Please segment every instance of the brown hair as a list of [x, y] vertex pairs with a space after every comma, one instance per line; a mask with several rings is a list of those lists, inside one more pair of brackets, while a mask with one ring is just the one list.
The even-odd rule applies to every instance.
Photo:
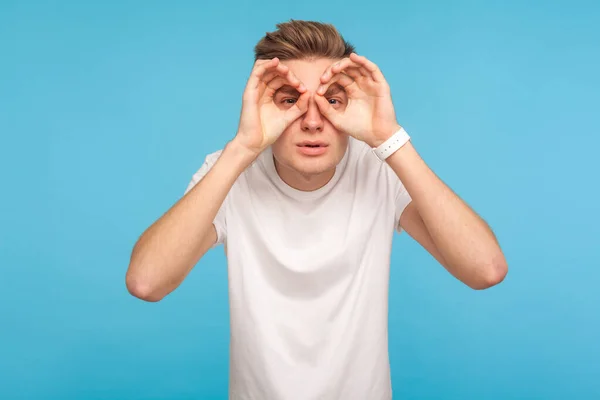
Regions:
[[287, 22], [276, 24], [277, 30], [266, 34], [257, 44], [254, 49], [255, 61], [261, 59], [271, 59], [276, 57], [282, 60], [322, 58], [337, 59], [347, 57], [355, 50], [354, 46], [345, 40], [333, 25], [314, 21], [291, 20]]

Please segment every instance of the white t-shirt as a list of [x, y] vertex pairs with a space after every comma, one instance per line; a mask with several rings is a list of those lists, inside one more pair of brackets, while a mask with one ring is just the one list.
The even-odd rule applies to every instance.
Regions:
[[[399, 217], [412, 199], [392, 169], [374, 155], [366, 144], [350, 138], [348, 148], [333, 177], [324, 187], [312, 192], [298, 191], [285, 184], [276, 172], [271, 150], [267, 149], [237, 179], [214, 220], [219, 244], [224, 244], [228, 265], [230, 309], [230, 364], [229, 397], [234, 400], [389, 400], [392, 396], [388, 351], [388, 290], [391, 249], [394, 231], [400, 232]], [[204, 176], [220, 156], [220, 150], [207, 156], [204, 165], [195, 173], [186, 193]]]

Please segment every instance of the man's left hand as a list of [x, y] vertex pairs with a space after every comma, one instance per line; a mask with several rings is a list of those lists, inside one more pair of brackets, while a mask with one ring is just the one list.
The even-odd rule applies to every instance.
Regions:
[[[332, 124], [338, 130], [366, 143], [372, 147], [378, 147], [401, 128], [396, 119], [389, 86], [378, 66], [365, 57], [352, 53], [349, 58], [345, 58], [328, 67], [321, 78], [321, 85], [318, 89], [315, 98], [317, 104], [322, 113]], [[330, 93], [335, 92], [335, 83], [340, 85], [346, 92], [347, 104], [339, 104], [339, 100], [335, 99], [337, 103], [330, 103]]]

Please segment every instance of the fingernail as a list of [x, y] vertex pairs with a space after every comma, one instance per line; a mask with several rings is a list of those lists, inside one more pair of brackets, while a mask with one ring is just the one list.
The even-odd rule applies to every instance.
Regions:
[[317, 92], [319, 94], [323, 94], [324, 90], [325, 89], [323, 85], [322, 85], [318, 87]]

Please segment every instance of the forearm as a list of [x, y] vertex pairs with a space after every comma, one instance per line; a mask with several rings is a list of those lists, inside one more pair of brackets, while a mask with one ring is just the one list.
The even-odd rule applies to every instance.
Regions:
[[410, 141], [386, 160], [407, 189], [432, 239], [451, 273], [470, 286], [477, 288], [484, 288], [501, 281], [506, 273], [506, 263], [498, 243], [492, 231], [485, 221], [481, 218], [446, 185], [435, 174], [418, 154]]
[[237, 178], [251, 163], [256, 158], [232, 141], [225, 148], [220, 157], [206, 175], [184, 196], [160, 218], [145, 231], [134, 246], [126, 279], [129, 290], [135, 295], [150, 301], [157, 301], [176, 288], [213, 243], [210, 239], [213, 229], [212, 223], [220, 207]]

